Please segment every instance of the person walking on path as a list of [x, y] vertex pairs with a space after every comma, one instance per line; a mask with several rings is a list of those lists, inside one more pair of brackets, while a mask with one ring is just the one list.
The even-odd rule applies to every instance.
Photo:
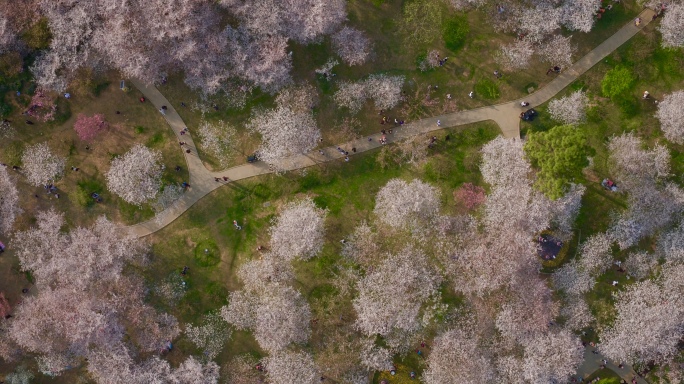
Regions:
[[437, 124], [436, 122], [437, 126], [441, 126], [441, 120], [437, 120]]

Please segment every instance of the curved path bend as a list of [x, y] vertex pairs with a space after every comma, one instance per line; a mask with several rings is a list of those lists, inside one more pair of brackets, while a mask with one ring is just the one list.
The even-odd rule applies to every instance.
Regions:
[[[148, 85], [136, 80], [131, 81], [158, 110], [164, 104], [168, 108], [164, 117], [179, 140], [187, 143], [184, 149], [190, 149], [190, 153], [184, 153], [190, 177], [189, 181], [190, 187], [179, 200], [151, 220], [127, 227], [133, 236], [143, 237], [151, 234], [167, 226], [203, 197], [226, 183], [222, 181], [216, 183], [215, 178], [228, 177], [231, 182], [265, 174], [272, 173], [267, 164], [259, 162], [241, 165], [218, 172], [212, 172], [206, 169], [198, 155], [196, 146], [190, 134], [180, 134], [186, 125], [168, 100], [152, 85]], [[416, 135], [425, 134], [446, 128], [490, 120], [497, 123], [505, 137], [519, 137], [519, 114], [523, 110], [520, 106], [522, 98], [510, 102], [442, 115], [416, 121], [394, 129], [394, 133], [386, 138], [388, 142], [396, 142]], [[533, 107], [543, 104], [569, 85], [581, 75], [639, 32], [641, 28], [650, 22], [654, 12], [650, 9], [646, 9], [641, 12], [642, 26], [637, 28], [632, 20], [602, 43], [560, 74], [544, 87], [523, 98]], [[317, 151], [284, 159], [280, 167], [285, 170], [294, 170], [345, 157], [336, 150], [337, 146], [322, 149], [322, 155]], [[362, 139], [345, 143], [338, 146], [349, 151], [355, 146], [357, 153], [368, 151], [381, 146], [379, 142], [380, 133]], [[437, 126], [436, 120], [441, 120], [441, 126]]]

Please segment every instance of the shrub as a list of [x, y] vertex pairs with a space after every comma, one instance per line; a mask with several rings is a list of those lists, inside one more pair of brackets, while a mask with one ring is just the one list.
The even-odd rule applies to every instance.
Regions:
[[631, 70], [623, 66], [619, 65], [606, 73], [601, 83], [601, 87], [603, 95], [612, 99], [615, 99], [626, 94], [633, 86], [635, 82], [635, 78]]
[[480, 78], [474, 86], [474, 92], [485, 99], [492, 100], [500, 98], [500, 91], [497, 84], [493, 80], [486, 78]]
[[444, 22], [442, 34], [446, 47], [455, 53], [465, 45], [466, 38], [469, 33], [469, 26], [467, 18], [464, 16], [456, 16], [449, 19]]

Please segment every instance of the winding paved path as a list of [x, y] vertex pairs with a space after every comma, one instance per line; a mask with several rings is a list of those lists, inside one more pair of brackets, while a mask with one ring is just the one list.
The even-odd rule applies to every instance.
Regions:
[[[158, 110], [164, 104], [168, 109], [165, 118], [179, 140], [187, 143], [185, 149], [190, 149], [190, 153], [184, 153], [190, 177], [189, 183], [191, 187], [176, 203], [151, 220], [128, 227], [130, 233], [138, 237], [147, 236], [165, 227], [176, 219], [204, 196], [226, 183], [216, 182], [215, 178], [228, 177], [231, 182], [273, 172], [262, 162], [241, 165], [218, 172], [210, 172], [204, 165], [198, 155], [196, 147], [190, 134], [180, 135], [186, 125], [171, 104], [155, 87], [136, 80], [131, 81]], [[394, 142], [420, 134], [425, 134], [445, 128], [491, 120], [499, 125], [505, 137], [519, 137], [519, 116], [522, 109], [519, 103], [524, 99], [519, 99], [510, 102], [423, 119], [394, 129], [394, 133], [386, 137], [388, 142]], [[614, 34], [559, 75], [547, 85], [524, 98], [533, 107], [543, 104], [565, 88], [581, 75], [635, 35], [644, 26], [650, 23], [653, 13], [650, 8], [641, 12], [642, 26], [637, 28], [632, 20]], [[316, 152], [294, 156], [283, 161], [281, 167], [287, 171], [311, 166], [325, 162], [343, 158], [334, 146], [322, 149], [323, 155]], [[357, 153], [368, 151], [380, 147], [380, 133], [363, 139], [345, 143], [339, 146], [349, 151], [355, 146]], [[436, 120], [441, 120], [441, 127], [436, 125]]]

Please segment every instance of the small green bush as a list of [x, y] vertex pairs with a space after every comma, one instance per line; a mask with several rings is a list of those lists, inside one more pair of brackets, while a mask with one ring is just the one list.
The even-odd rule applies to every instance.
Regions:
[[453, 52], [456, 52], [463, 48], [466, 38], [470, 31], [468, 21], [465, 16], [455, 16], [446, 20], [443, 25], [443, 30], [442, 34], [446, 47]]
[[475, 94], [485, 99], [492, 100], [498, 99], [500, 96], [500, 91], [498, 86], [493, 80], [486, 78], [481, 78], [476, 82], [474, 86], [474, 90]]
[[145, 132], [145, 128], [142, 126], [139, 125], [134, 127], [134, 132], [137, 134], [143, 134]]
[[615, 100], [617, 98], [626, 94], [631, 90], [635, 83], [635, 77], [630, 69], [621, 65], [620, 64], [606, 73], [601, 83], [602, 92], [604, 96]]

